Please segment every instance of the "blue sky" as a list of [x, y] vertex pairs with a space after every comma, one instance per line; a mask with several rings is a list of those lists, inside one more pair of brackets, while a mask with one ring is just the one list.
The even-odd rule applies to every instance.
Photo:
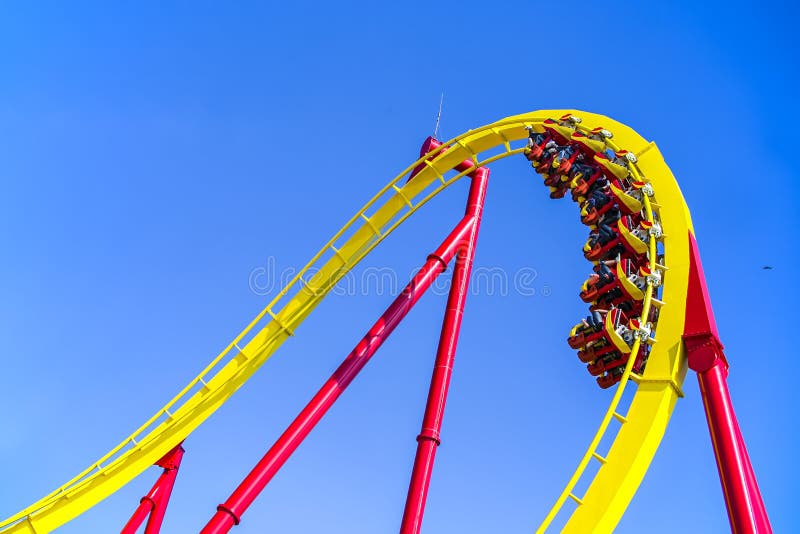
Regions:
[[[0, 218], [6, 259], [0, 265], [0, 337], [5, 355], [0, 450], [0, 515], [7, 516], [61, 484], [117, 443], [177, 392], [269, 299], [250, 290], [250, 274], [273, 260], [279, 269], [302, 265], [374, 192], [415, 158], [420, 142], [432, 131], [440, 92], [446, 93], [441, 129], [445, 137], [512, 114], [543, 108], [578, 108], [612, 116], [658, 142], [691, 207], [721, 334], [732, 368], [729, 383], [775, 532], [800, 531], [793, 495], [797, 488], [796, 388], [792, 265], [798, 261], [794, 199], [798, 193], [793, 128], [797, 123], [796, 5], [788, 3], [678, 2], [668, 5], [573, 3], [510, 2], [504, 5], [468, 1], [449, 5], [350, 2], [259, 2], [3, 3], [0, 13]], [[568, 201], [552, 202], [524, 161], [503, 161], [493, 171], [476, 261], [478, 266], [536, 270], [536, 295], [470, 296], [425, 521], [425, 532], [530, 532], [546, 513], [590, 438], [610, 393], [598, 390], [563, 339], [584, 309], [576, 293], [589, 268], [579, 254], [585, 231]], [[397, 530], [445, 297], [428, 294], [242, 520], [236, 532], [379, 533]], [[373, 292], [360, 298], [332, 296], [238, 395], [186, 441], [187, 451], [163, 531], [196, 532], [391, 299]], [[691, 374], [662, 445], [618, 532], [725, 532], [727, 521], [695, 378]], [[392, 267], [403, 276], [421, 263], [462, 210], [466, 183], [444, 194], [390, 238], [363, 267]], [[154, 469], [67, 527], [65, 534], [119, 530], [158, 472]]]

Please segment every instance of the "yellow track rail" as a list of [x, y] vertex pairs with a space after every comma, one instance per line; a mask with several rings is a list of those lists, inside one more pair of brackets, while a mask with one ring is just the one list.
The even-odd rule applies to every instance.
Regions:
[[[678, 186], [653, 143], [649, 143], [628, 127], [602, 116], [571, 110], [549, 110], [514, 116], [467, 132], [444, 143], [445, 153], [438, 149], [413, 181], [406, 183], [407, 174], [423, 160], [417, 160], [397, 176], [349, 220], [273, 300], [201, 373], [135, 432], [71, 480], [37, 502], [0, 523], [0, 533], [42, 533], [54, 530], [97, 504], [136, 477], [187, 436], [222, 405], [256, 371], [295, 330], [341, 278], [403, 222], [436, 195], [471, 171], [457, 172], [452, 168], [465, 159], [472, 159], [478, 167], [524, 152], [525, 126], [535, 126], [545, 119], [570, 113], [582, 119], [581, 130], [602, 126], [614, 133], [612, 148], [624, 148], [639, 156], [634, 172], [653, 187], [655, 196], [644, 201], [649, 220], [657, 213], [666, 237], [664, 241], [665, 262], [669, 270], [664, 277], [663, 306], [656, 333], [658, 341], [653, 347], [643, 377], [630, 372], [639, 343], [635, 344], [629, 363], [596, 435], [569, 482], [538, 531], [545, 531], [570, 497], [579, 505], [566, 524], [565, 532], [609, 532], [615, 527], [639, 484], [662, 437], [680, 391], [686, 368], [681, 340], [688, 273], [688, 244], [686, 237], [692, 223]], [[572, 493], [592, 458], [603, 463], [583, 498]], [[623, 422], [608, 453], [603, 457], [596, 448], [614, 420]], [[635, 396], [626, 416], [616, 412], [623, 392], [631, 381], [638, 384]], [[651, 266], [655, 271], [656, 239], [650, 237]], [[653, 302], [651, 286], [645, 295], [645, 314]], [[482, 153], [492, 150], [492, 155], [481, 158]]]

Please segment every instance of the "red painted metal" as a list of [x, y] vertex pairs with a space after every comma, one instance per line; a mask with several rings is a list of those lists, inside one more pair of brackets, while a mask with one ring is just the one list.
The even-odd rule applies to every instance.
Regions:
[[489, 175], [488, 168], [479, 168], [472, 174], [472, 186], [470, 190], [466, 216], [474, 218], [475, 222], [465, 243], [459, 252], [456, 260], [445, 314], [421, 430], [417, 438], [417, 449], [403, 517], [400, 530], [400, 534], [416, 534], [420, 531], [437, 448], [441, 442], [441, 429], [450, 381], [452, 374], [460, 328], [469, 287], [470, 277]]
[[[423, 143], [420, 150], [419, 157], [422, 157], [441, 146], [443, 143], [430, 135]], [[466, 159], [455, 166], [454, 169], [460, 172], [467, 170], [473, 167], [475, 164], [472, 160]], [[425, 163], [420, 163], [411, 172], [407, 181], [412, 179], [425, 167]], [[450, 147], [444, 147], [437, 155], [427, 159], [432, 159], [440, 154], [444, 154]]]
[[[430, 255], [422, 268], [361, 340], [338, 368], [231, 495], [225, 503], [219, 505], [215, 514], [200, 534], [218, 534], [227, 532], [241, 521], [241, 516], [344, 391], [381, 345], [461, 248], [469, 242], [473, 242], [477, 219], [468, 213], [456, 226], [436, 251]], [[479, 197], [481, 207], [485, 193], [485, 179], [477, 181], [483, 184], [483, 192], [479, 195], [474, 194], [475, 180], [470, 191], [470, 203]], [[480, 175], [488, 178], [488, 171]]]
[[158, 534], [160, 530], [184, 452], [180, 443], [154, 464], [164, 469], [162, 473], [147, 495], [141, 498], [139, 506], [123, 528], [120, 534], [135, 534], [145, 519], [149, 517], [145, 529], [145, 534]]
[[728, 365], [718, 333], [695, 238], [690, 232], [690, 268], [684, 340], [687, 353], [689, 367], [697, 373], [701, 393], [732, 530], [735, 534], [772, 533], [766, 510], [733, 407], [727, 383]]

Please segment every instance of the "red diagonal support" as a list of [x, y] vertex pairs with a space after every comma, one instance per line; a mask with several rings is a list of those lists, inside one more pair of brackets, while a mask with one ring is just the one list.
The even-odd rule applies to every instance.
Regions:
[[733, 407], [727, 383], [728, 365], [718, 333], [697, 245], [694, 235], [690, 233], [690, 267], [684, 339], [689, 365], [697, 374], [731, 527], [734, 534], [766, 534], [772, 532], [766, 510]]
[[121, 534], [135, 534], [145, 519], [149, 517], [145, 529], [145, 534], [158, 534], [160, 530], [182, 458], [184, 451], [180, 443], [160, 459], [155, 465], [163, 468], [163, 472], [151, 489], [140, 501], [139, 505], [126, 525], [122, 529]]
[[460, 328], [469, 287], [470, 276], [489, 174], [488, 168], [479, 168], [472, 174], [473, 186], [470, 191], [466, 214], [476, 220], [467, 239], [456, 260], [443, 324], [421, 430], [417, 438], [417, 449], [403, 517], [400, 530], [401, 534], [416, 534], [420, 531], [437, 448], [441, 442], [441, 429], [450, 381], [452, 374]]

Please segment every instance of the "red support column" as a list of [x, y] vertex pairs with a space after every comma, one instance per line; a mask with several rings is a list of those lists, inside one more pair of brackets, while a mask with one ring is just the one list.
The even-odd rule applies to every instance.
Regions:
[[132, 516], [122, 530], [120, 534], [134, 534], [149, 515], [149, 519], [145, 528], [145, 534], [158, 534], [160, 530], [182, 458], [184, 451], [180, 443], [155, 464], [165, 469], [146, 496], [142, 497], [139, 505]]
[[440, 435], [449, 386], [451, 378], [462, 317], [469, 288], [470, 275], [474, 259], [474, 253], [490, 171], [486, 168], [479, 168], [473, 174], [466, 215], [475, 219], [475, 223], [456, 260], [445, 314], [421, 431], [417, 439], [418, 443], [405, 507], [400, 530], [400, 534], [416, 534], [420, 532], [436, 451], [441, 442]]
[[[200, 534], [216, 534], [225, 533], [240, 522], [241, 516], [344, 391], [394, 329], [405, 316], [465, 243], [473, 241], [477, 219], [472, 216], [465, 216], [435, 252], [429, 256], [423, 267], [362, 339], [339, 367], [242, 482], [224, 504], [219, 505], [215, 514]], [[474, 201], [474, 195], [471, 191], [470, 199]]]
[[734, 410], [727, 384], [728, 366], [718, 334], [695, 237], [690, 232], [690, 268], [684, 341], [687, 353], [689, 366], [697, 374], [731, 527], [734, 534], [763, 534], [772, 532], [767, 514]]

